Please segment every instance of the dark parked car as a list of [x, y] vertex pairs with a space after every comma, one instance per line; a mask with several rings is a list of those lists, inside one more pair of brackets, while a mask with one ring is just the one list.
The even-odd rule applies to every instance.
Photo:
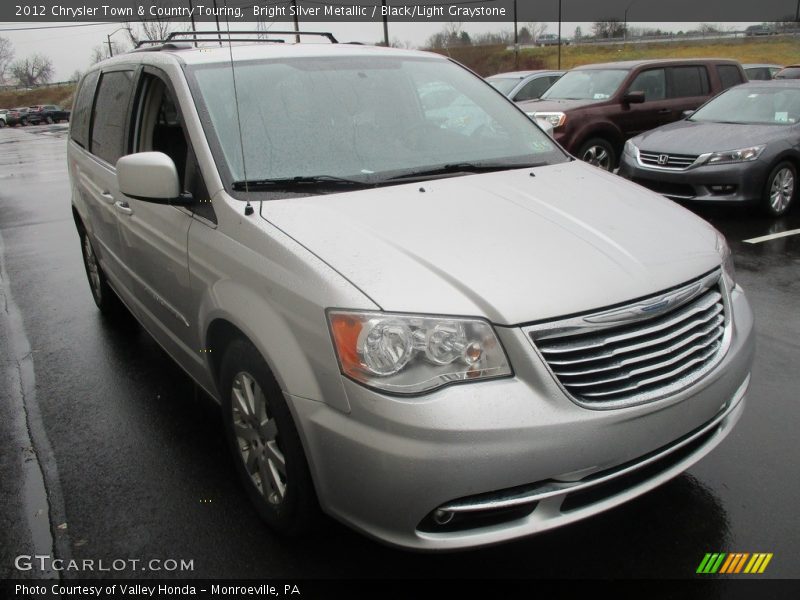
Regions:
[[661, 127], [627, 141], [619, 174], [675, 200], [759, 203], [769, 215], [778, 216], [786, 213], [796, 196], [798, 169], [800, 162], [800, 80], [749, 83], [729, 90], [710, 101], [685, 120]]
[[62, 108], [56, 105], [35, 105], [30, 107], [30, 112], [37, 115], [41, 122], [53, 123], [57, 123], [61, 121], [69, 121], [70, 111], [62, 109]]
[[601, 168], [614, 170], [626, 139], [659, 126], [682, 119], [684, 111], [695, 109], [708, 99], [726, 88], [748, 81], [739, 62], [719, 59], [664, 60], [634, 61], [589, 65], [570, 70], [537, 100], [521, 103], [520, 107], [532, 116], [549, 120], [553, 126], [555, 139], [576, 156]]
[[751, 25], [745, 29], [745, 36], [751, 36], [774, 35], [778, 33], [777, 29], [775, 27], [765, 24], [761, 24], [757, 25]]
[[[541, 34], [536, 40], [536, 45], [543, 47], [548, 46], [559, 45], [559, 38], [557, 34]], [[561, 38], [561, 45], [569, 45], [570, 41], [565, 38]]]
[[487, 78], [488, 82], [511, 100], [516, 102], [537, 99], [563, 75], [565, 71], [535, 70], [531, 71], [518, 71], [497, 74]]
[[779, 72], [784, 68], [780, 65], [770, 64], [742, 64], [743, 68], [749, 81], [759, 81], [772, 80], [778, 72]]
[[20, 125], [25, 126], [29, 124], [36, 124], [40, 122], [38, 115], [31, 115], [29, 107], [18, 107], [9, 110], [6, 115], [6, 121], [7, 125], [12, 126]]
[[800, 79], [800, 64], [792, 64], [794, 65], [789, 65], [777, 72], [774, 76], [775, 79]]

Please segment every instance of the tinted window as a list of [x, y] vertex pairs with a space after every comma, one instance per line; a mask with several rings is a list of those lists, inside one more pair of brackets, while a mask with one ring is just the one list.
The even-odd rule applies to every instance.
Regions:
[[551, 86], [551, 78], [547, 77], [539, 77], [539, 78], [529, 81], [515, 96], [514, 100], [519, 101], [534, 99], [538, 98]]
[[88, 148], [89, 125], [93, 99], [99, 72], [94, 71], [87, 74], [84, 78], [79, 91], [76, 97], [75, 108], [72, 115], [70, 132], [73, 140], [84, 148]]
[[753, 67], [751, 68], [745, 69], [746, 74], [749, 80], [769, 80], [773, 77], [769, 69], [765, 67]]
[[674, 67], [670, 68], [672, 82], [670, 97], [690, 97], [707, 95], [709, 91], [708, 75], [705, 67], [697, 66], [686, 66], [684, 67]]
[[117, 71], [103, 74], [100, 81], [92, 119], [91, 134], [91, 152], [109, 163], [113, 165], [124, 153], [123, 149], [125, 125], [127, 118], [127, 111], [133, 86], [133, 71]]
[[645, 101], [660, 100], [666, 98], [666, 86], [664, 69], [650, 69], [642, 72], [638, 74], [632, 83], [628, 91], [631, 92], [645, 92]]
[[743, 82], [739, 69], [735, 66], [731, 65], [718, 65], [717, 69], [721, 82], [723, 90], [736, 85], [737, 85]]
[[795, 79], [800, 78], [800, 67], [788, 67], [781, 70], [776, 74], [775, 79]]

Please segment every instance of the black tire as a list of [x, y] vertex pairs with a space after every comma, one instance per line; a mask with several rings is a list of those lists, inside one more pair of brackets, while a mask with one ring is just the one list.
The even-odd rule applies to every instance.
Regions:
[[54, 122], [53, 118], [51, 116], [47, 116], [46, 119], [47, 124], [53, 124]]
[[319, 527], [321, 514], [303, 447], [293, 419], [279, 386], [258, 350], [248, 341], [239, 339], [232, 342], [225, 351], [220, 370], [220, 388], [223, 401], [223, 415], [226, 435], [239, 476], [259, 514], [272, 529], [284, 535], [294, 536], [308, 533]]
[[608, 171], [613, 172], [617, 165], [617, 153], [613, 145], [605, 139], [601, 138], [593, 138], [588, 140], [582, 145], [576, 156], [583, 161]]
[[0, 128], [4, 128], [6, 125], [6, 121], [0, 119]]
[[107, 279], [96, 257], [91, 240], [83, 230], [79, 234], [84, 265], [93, 299], [99, 310], [106, 316], [116, 316], [126, 311], [126, 309], [116, 294], [108, 284]]
[[797, 169], [791, 162], [783, 161], [774, 166], [767, 177], [763, 193], [762, 204], [762, 210], [769, 216], [776, 218], [785, 215], [791, 208], [797, 195]]

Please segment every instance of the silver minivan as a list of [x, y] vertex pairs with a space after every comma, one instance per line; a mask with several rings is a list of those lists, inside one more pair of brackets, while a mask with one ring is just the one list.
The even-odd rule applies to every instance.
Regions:
[[754, 351], [753, 316], [734, 272], [728, 244], [714, 228], [667, 199], [569, 156], [517, 107], [484, 81], [446, 57], [428, 53], [336, 43], [263, 43], [202, 47], [170, 42], [100, 62], [83, 77], [77, 92], [68, 150], [73, 212], [93, 299], [109, 318], [128, 310], [193, 380], [221, 404], [226, 432], [243, 484], [262, 517], [279, 533], [298, 534], [312, 529], [323, 512], [389, 545], [422, 550], [447, 550], [492, 544], [560, 526], [614, 507], [657, 486], [693, 465], [722, 441], [742, 415]]

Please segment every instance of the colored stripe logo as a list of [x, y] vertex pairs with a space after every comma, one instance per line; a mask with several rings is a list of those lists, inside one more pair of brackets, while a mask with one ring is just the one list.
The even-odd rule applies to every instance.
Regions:
[[696, 571], [699, 574], [760, 574], [764, 573], [773, 556], [773, 553], [706, 553]]

